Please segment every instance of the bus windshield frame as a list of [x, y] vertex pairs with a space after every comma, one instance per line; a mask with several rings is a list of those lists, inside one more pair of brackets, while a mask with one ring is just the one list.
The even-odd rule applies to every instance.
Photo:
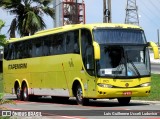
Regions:
[[149, 73], [151, 72], [149, 56], [149, 52], [147, 46], [146, 37], [145, 39], [144, 31], [140, 29], [94, 29], [93, 32], [93, 36], [95, 41], [99, 43], [100, 47], [101, 55], [101, 59], [96, 61], [96, 68], [97, 76], [100, 77], [118, 78], [122, 79], [135, 78], [139, 78], [152, 75]]

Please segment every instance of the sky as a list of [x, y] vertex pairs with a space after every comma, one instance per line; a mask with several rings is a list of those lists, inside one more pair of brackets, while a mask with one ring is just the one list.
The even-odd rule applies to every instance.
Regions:
[[[160, 29], [160, 0], [137, 0], [138, 11], [139, 17], [140, 26], [144, 29], [146, 35], [147, 41], [152, 41], [156, 42], [158, 41], [157, 30]], [[86, 23], [99, 23], [103, 22], [103, 0], [83, 0], [85, 1], [86, 11]], [[112, 22], [115, 23], [124, 23], [125, 21], [126, 12], [127, 0], [111, 0], [112, 4]], [[7, 32], [9, 28], [9, 26], [14, 16], [1, 9], [0, 10], [0, 19], [1, 19], [6, 22], [5, 26], [1, 31], [1, 33], [7, 35], [8, 37], [8, 33]], [[47, 25], [47, 29], [52, 28], [53, 28], [53, 21], [50, 17], [44, 16], [44, 20]]]

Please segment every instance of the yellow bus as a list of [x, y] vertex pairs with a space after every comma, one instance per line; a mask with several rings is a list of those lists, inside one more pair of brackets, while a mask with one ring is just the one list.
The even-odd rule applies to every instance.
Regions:
[[90, 99], [110, 99], [117, 98], [119, 103], [125, 105], [129, 103], [132, 97], [148, 96], [150, 94], [151, 72], [150, 60], [148, 47], [152, 46], [155, 60], [159, 58], [158, 48], [155, 43], [146, 41], [145, 35], [143, 29], [137, 26], [124, 24], [115, 24], [101, 23], [99, 24], [87, 24], [69, 25], [52, 29], [37, 32], [37, 33], [31, 36], [19, 38], [10, 39], [4, 50], [3, 68], [4, 88], [5, 92], [16, 94], [18, 99], [26, 101], [39, 96], [50, 96], [54, 99], [56, 96], [69, 98], [70, 97], [76, 97], [77, 103], [83, 105], [87, 105]]

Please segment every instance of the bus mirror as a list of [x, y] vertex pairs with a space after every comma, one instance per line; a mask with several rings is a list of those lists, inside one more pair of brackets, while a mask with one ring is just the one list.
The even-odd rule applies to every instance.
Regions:
[[94, 56], [95, 60], [99, 60], [100, 58], [100, 47], [98, 43], [94, 41], [93, 43], [94, 51]]
[[159, 53], [158, 46], [153, 42], [149, 42], [149, 46], [151, 46], [153, 50], [154, 55], [154, 59], [159, 59]]

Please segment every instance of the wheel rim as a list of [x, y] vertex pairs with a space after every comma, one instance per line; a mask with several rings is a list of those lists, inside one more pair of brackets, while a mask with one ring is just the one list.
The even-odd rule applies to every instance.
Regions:
[[25, 86], [23, 94], [24, 99], [28, 98], [27, 97], [27, 88]]
[[17, 97], [19, 100], [20, 98], [20, 88], [18, 87], [16, 91]]
[[83, 95], [81, 87], [80, 86], [77, 90], [77, 97], [78, 101], [80, 101], [81, 103], [83, 96], [82, 98]]

